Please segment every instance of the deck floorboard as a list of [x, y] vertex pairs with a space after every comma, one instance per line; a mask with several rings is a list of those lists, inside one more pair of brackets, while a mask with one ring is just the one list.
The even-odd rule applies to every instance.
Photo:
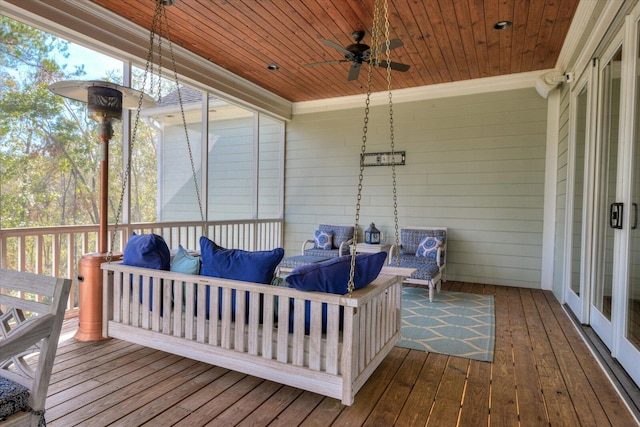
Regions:
[[395, 347], [358, 394], [352, 407], [344, 406], [337, 400], [115, 339], [95, 342], [79, 342], [73, 339], [78, 319], [66, 320], [50, 384], [46, 415], [48, 426], [209, 426], [227, 425], [250, 426], [426, 426], [550, 426], [635, 426], [637, 422], [571, 321], [551, 292], [547, 291], [448, 281], [441, 287], [446, 290], [491, 294], [495, 295], [496, 337], [494, 361], [490, 363]]

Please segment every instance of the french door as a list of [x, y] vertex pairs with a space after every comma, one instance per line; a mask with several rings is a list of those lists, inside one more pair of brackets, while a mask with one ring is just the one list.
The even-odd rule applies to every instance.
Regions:
[[565, 281], [566, 285], [565, 300], [574, 313], [582, 323], [587, 323], [588, 294], [590, 289], [586, 284], [590, 282], [588, 264], [585, 260], [591, 258], [590, 241], [592, 237], [587, 227], [591, 222], [592, 213], [590, 207], [591, 201], [588, 196], [592, 185], [589, 181], [589, 176], [586, 172], [593, 168], [589, 164], [593, 154], [589, 156], [590, 146], [590, 135], [593, 131], [590, 119], [592, 98], [590, 94], [591, 81], [594, 77], [592, 72], [588, 72], [583, 78], [578, 81], [572, 95], [570, 117], [572, 128], [570, 144], [568, 152], [572, 159], [568, 164], [568, 184], [573, 190], [568, 192], [573, 196], [567, 200], [567, 212], [568, 232], [566, 239], [568, 246], [566, 253], [568, 262], [565, 271]]
[[620, 158], [619, 130], [621, 102], [621, 79], [622, 45], [618, 43], [612, 45], [603, 56], [598, 75], [598, 96], [597, 123], [598, 124], [595, 174], [594, 251], [592, 255], [592, 263], [594, 270], [591, 282], [589, 313], [590, 324], [608, 348], [613, 349], [613, 328], [612, 317], [614, 281], [619, 278], [620, 256], [616, 248], [616, 240], [623, 229], [625, 217], [625, 204], [619, 201], [621, 181], [625, 179], [619, 168]]
[[624, 53], [631, 59], [622, 67], [622, 73], [631, 77], [622, 88], [623, 94], [627, 97], [622, 100], [622, 105], [628, 105], [627, 109], [622, 110], [621, 121], [623, 128], [621, 134], [624, 139], [630, 141], [624, 155], [628, 160], [622, 164], [628, 171], [624, 176], [628, 183], [628, 190], [622, 194], [629, 208], [629, 213], [621, 244], [621, 277], [621, 286], [613, 293], [617, 299], [619, 308], [614, 311], [615, 339], [613, 354], [638, 385], [640, 382], [640, 230], [638, 206], [640, 202], [640, 68], [638, 64], [640, 60], [640, 12], [636, 6], [635, 13], [627, 17], [627, 48]]
[[569, 148], [567, 218], [567, 259], [565, 265], [565, 301], [582, 323], [590, 325], [610, 351], [636, 382], [640, 385], [640, 230], [638, 206], [640, 202], [640, 51], [640, 5], [626, 19], [624, 27], [593, 62], [591, 70], [572, 88], [570, 118], [572, 133]]

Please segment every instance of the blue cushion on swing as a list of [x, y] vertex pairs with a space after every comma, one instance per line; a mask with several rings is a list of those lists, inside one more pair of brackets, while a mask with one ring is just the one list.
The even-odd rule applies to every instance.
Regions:
[[175, 272], [187, 274], [193, 274], [197, 275], [200, 271], [200, 257], [191, 255], [181, 244], [179, 247], [171, 263], [170, 267], [170, 271]]
[[[343, 295], [347, 293], [351, 267], [351, 254], [318, 263], [305, 265], [295, 268], [286, 279], [289, 287], [305, 291], [316, 291]], [[359, 289], [365, 287], [377, 277], [383, 266], [387, 255], [384, 251], [377, 253], [356, 254], [354, 277], [354, 289]], [[310, 334], [311, 316], [311, 301], [305, 301], [305, 334]], [[322, 332], [327, 333], [327, 304], [323, 303], [321, 307], [321, 318]], [[290, 305], [290, 313], [289, 330], [293, 333], [294, 317], [294, 304], [292, 299]], [[342, 331], [344, 311], [341, 306], [339, 316], [339, 327]]]
[[200, 239], [200, 245], [202, 261], [201, 270], [201, 275], [265, 284], [270, 284], [274, 276], [275, 269], [282, 259], [284, 255], [284, 248], [278, 248], [268, 251], [246, 251], [238, 249], [226, 249], [218, 245], [203, 235]]
[[[236, 249], [225, 249], [203, 235], [200, 239], [200, 246], [202, 261], [200, 274], [206, 276], [237, 280], [265, 284], [270, 284], [274, 276], [275, 269], [284, 256], [284, 248], [278, 248], [268, 251], [247, 251]], [[231, 293], [232, 320], [235, 321], [236, 294], [235, 288]], [[207, 287], [207, 294], [206, 311], [208, 317], [210, 309], [209, 299], [210, 291]], [[249, 306], [249, 295], [247, 291], [245, 304]], [[219, 288], [219, 298], [222, 299], [222, 288]], [[222, 307], [220, 307], [218, 316], [222, 317]], [[245, 322], [249, 320], [247, 310]]]
[[[162, 236], [154, 234], [142, 234], [138, 235], [133, 233], [129, 238], [125, 247], [123, 255], [123, 264], [138, 267], [148, 268], [160, 270], [170, 270], [170, 265], [171, 261], [169, 248]], [[149, 306], [152, 311], [153, 308], [153, 279], [151, 279], [149, 285]], [[142, 278], [140, 278], [140, 302], [143, 303], [143, 293]], [[160, 284], [160, 298], [162, 301], [162, 281]]]
[[[286, 278], [289, 287], [305, 291], [314, 291], [345, 295], [348, 291], [348, 284], [351, 267], [351, 254], [321, 262], [301, 266], [294, 269]], [[364, 287], [375, 279], [383, 267], [387, 255], [384, 251], [377, 253], [356, 254], [354, 278], [354, 288], [358, 289]]]
[[156, 269], [161, 270], [169, 270], [171, 261], [169, 248], [164, 240], [161, 236], [154, 234], [142, 234], [138, 235], [133, 233], [130, 237], [125, 247], [123, 255], [123, 264], [132, 266]]

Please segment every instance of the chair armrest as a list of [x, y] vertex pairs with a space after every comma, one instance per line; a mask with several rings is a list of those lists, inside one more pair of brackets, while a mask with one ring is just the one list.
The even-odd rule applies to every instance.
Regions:
[[394, 253], [399, 253], [399, 248], [397, 244], [393, 244], [390, 248], [389, 253], [387, 258], [388, 262], [388, 266], [392, 264], [392, 259], [394, 255]]
[[339, 247], [339, 256], [342, 256], [344, 250], [346, 246], [347, 249], [347, 253], [345, 254], [350, 254], [350, 250], [348, 249], [353, 243], [353, 239], [348, 239], [350, 240], [344, 241], [342, 242]]
[[48, 337], [52, 331], [52, 327], [56, 317], [54, 314], [47, 314], [38, 317], [35, 319], [27, 321], [16, 328], [12, 332], [6, 339], [2, 341], [2, 359], [6, 360], [19, 354], [35, 344], [43, 338]]
[[446, 256], [446, 241], [444, 244], [439, 247], [438, 247], [437, 251], [436, 260], [438, 266], [442, 268], [442, 264], [443, 260]]
[[313, 239], [307, 239], [302, 243], [301, 250], [301, 255], [304, 255], [306, 245], [310, 243], [315, 243], [315, 240]]

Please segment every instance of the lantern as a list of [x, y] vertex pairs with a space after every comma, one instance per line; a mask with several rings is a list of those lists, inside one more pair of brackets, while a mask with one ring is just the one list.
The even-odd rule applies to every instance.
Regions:
[[379, 244], [380, 242], [380, 238], [381, 234], [379, 230], [376, 228], [374, 223], [371, 223], [369, 228], [365, 231], [364, 236], [365, 234], [365, 243], [368, 244]]

